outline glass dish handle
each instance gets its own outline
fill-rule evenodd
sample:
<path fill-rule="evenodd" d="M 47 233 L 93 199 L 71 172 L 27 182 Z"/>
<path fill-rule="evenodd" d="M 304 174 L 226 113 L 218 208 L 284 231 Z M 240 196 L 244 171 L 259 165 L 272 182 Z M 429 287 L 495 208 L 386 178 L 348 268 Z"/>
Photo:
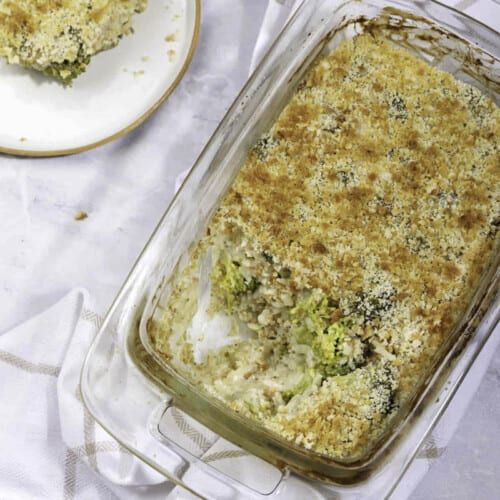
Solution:
<path fill-rule="evenodd" d="M 180 478 L 185 485 L 204 497 L 222 499 L 265 499 L 272 495 L 274 497 L 283 486 L 285 480 L 288 476 L 288 471 L 281 471 L 272 465 L 225 440 L 177 408 L 171 398 L 156 408 L 151 417 L 149 428 L 154 438 L 189 465 L 183 470 Z"/>

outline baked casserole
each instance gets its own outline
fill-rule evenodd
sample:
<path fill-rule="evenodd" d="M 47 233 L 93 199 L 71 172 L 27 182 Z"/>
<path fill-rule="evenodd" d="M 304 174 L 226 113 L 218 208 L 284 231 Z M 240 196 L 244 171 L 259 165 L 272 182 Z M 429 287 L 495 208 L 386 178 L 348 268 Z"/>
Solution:
<path fill-rule="evenodd" d="M 132 21 L 134 14 L 143 11 L 146 5 L 146 0 L 0 0 L 0 55 L 6 58 L 9 63 L 32 68 L 54 77 L 66 84 L 70 84 L 72 80 L 85 71 L 92 56 L 99 52 L 114 47 L 122 36 L 132 32 Z"/>
<path fill-rule="evenodd" d="M 466 308 L 497 243 L 500 208 L 499 109 L 478 90 L 369 32 L 345 41 L 331 53 L 317 59 L 269 131 L 257 141 L 211 221 L 204 237 L 194 246 L 188 264 L 178 272 L 160 322 L 149 329 L 154 348 L 176 368 L 235 411 L 253 419 L 293 443 L 333 458 L 354 460 L 379 439 L 430 368 L 436 356 Z"/>

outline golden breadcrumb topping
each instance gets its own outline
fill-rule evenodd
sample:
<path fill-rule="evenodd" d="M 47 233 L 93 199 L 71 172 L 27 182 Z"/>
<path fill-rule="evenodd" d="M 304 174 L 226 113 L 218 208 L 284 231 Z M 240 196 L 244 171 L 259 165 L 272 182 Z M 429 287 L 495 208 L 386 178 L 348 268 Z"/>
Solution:
<path fill-rule="evenodd" d="M 234 410 L 256 419 L 288 440 L 336 458 L 358 458 L 372 446 L 425 377 L 437 353 L 463 313 L 495 248 L 500 217 L 500 110 L 477 90 L 381 39 L 365 33 L 347 41 L 314 64 L 270 130 L 254 146 L 187 267 L 178 278 L 161 324 L 151 332 L 157 349 Z M 198 346 L 213 332 L 227 332 L 227 341 L 203 355 Z M 203 270 L 210 262 L 211 302 L 201 316 Z"/>

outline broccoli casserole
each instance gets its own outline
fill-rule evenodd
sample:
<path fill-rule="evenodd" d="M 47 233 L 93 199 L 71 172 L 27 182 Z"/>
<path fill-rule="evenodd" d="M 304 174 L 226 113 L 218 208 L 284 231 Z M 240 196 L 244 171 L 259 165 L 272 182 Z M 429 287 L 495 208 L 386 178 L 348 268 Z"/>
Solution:
<path fill-rule="evenodd" d="M 420 383 L 463 312 L 496 246 L 500 204 L 499 109 L 477 90 L 370 33 L 343 42 L 334 52 L 317 59 L 270 130 L 257 141 L 213 217 L 204 236 L 193 249 L 188 264 L 176 274 L 160 318 L 149 329 L 154 348 L 178 370 L 233 409 L 295 444 L 338 459 L 357 459 L 382 436 L 388 425 Z"/>
<path fill-rule="evenodd" d="M 132 19 L 134 14 L 143 11 L 147 0 L 0 0 L 0 55 L 5 57 L 9 63 L 33 68 L 68 84 L 85 70 L 92 56 L 101 51 L 114 47 L 122 36 L 132 32 Z"/>

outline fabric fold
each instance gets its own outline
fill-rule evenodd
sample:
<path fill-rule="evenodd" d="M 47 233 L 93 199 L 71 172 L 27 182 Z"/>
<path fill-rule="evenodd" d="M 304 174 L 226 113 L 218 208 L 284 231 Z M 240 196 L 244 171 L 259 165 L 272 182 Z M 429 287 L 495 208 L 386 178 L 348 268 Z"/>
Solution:
<path fill-rule="evenodd" d="M 137 498 L 136 491 L 141 490 L 147 499 L 163 498 L 171 487 L 165 485 L 166 479 L 119 445 L 93 418 L 83 404 L 80 391 L 80 374 L 84 359 L 98 328 L 101 318 L 91 310 L 91 301 L 87 290 L 74 289 L 49 309 L 0 336 L 0 409 L 0 481 L 0 498 L 99 498 L 103 496 L 107 498 Z"/>

